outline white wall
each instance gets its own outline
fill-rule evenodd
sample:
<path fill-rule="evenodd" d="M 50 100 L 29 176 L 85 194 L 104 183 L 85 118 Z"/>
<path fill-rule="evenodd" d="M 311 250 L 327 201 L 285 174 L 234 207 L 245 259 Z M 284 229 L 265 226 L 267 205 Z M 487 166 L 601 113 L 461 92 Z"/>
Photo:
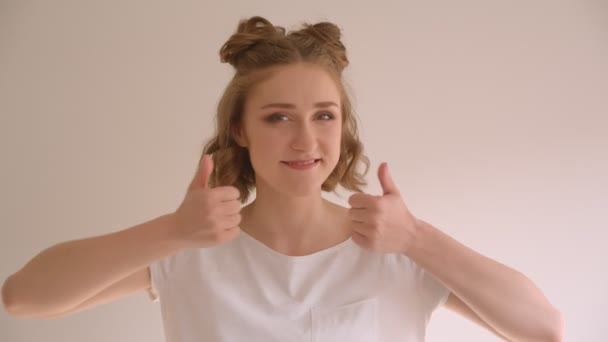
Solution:
<path fill-rule="evenodd" d="M 202 1 L 0 1 L 0 215 L 0 280 L 4 280 L 40 250 L 58 242 L 112 232 L 174 210 L 180 202 L 204 142 L 212 132 L 212 117 L 216 102 L 232 71 L 219 62 L 218 51 L 242 17 L 259 14 L 290 29 L 303 21 L 331 20 L 342 27 L 352 64 L 348 74 L 362 124 L 362 136 L 372 163 L 369 192 L 379 191 L 376 170 L 379 163 L 386 160 L 412 212 L 475 249 L 525 272 L 567 316 L 567 341 L 608 341 L 608 297 L 606 211 L 608 204 L 608 6 L 606 1 L 380 1 L 355 3 L 348 1 L 229 1 L 222 4 Z M 0 341 L 163 341 L 159 305 L 149 302 L 145 294 L 139 294 L 67 318 L 54 320 L 18 320 L 0 312 Z M 428 341 L 494 341 L 498 339 L 448 311 L 439 310 L 430 325 Z"/>

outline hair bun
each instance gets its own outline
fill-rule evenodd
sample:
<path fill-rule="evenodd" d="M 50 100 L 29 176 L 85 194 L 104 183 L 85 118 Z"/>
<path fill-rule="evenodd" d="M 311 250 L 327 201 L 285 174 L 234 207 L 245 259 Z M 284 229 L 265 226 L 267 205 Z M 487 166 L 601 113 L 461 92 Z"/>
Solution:
<path fill-rule="evenodd" d="M 322 22 L 314 24 L 305 24 L 303 31 L 307 33 L 322 42 L 329 44 L 340 44 L 341 32 L 338 26 L 332 23 L 326 22 Z"/>
<path fill-rule="evenodd" d="M 248 19 L 241 20 L 236 31 L 220 49 L 220 58 L 222 63 L 229 63 L 235 67 L 237 66 L 238 60 L 243 53 L 259 43 L 267 41 L 272 41 L 285 35 L 285 28 L 278 26 L 274 26 L 271 22 L 264 18 L 259 16 L 255 16 Z"/>
<path fill-rule="evenodd" d="M 339 27 L 331 22 L 320 22 L 315 24 L 305 24 L 302 30 L 292 33 L 296 35 L 307 35 L 317 41 L 332 57 L 336 66 L 342 71 L 349 63 L 346 52 L 346 49 L 341 40 L 342 35 Z"/>

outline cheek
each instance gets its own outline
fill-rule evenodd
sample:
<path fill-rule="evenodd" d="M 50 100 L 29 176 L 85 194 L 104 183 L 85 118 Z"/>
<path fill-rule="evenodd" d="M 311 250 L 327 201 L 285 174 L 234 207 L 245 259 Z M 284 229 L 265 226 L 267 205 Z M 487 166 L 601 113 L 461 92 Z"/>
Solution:
<path fill-rule="evenodd" d="M 331 146 L 339 148 L 341 144 L 342 138 L 341 133 L 342 135 L 342 132 L 341 127 L 336 125 L 337 126 L 330 127 L 326 132 L 325 131 L 323 136 L 325 136 L 327 141 Z"/>
<path fill-rule="evenodd" d="M 251 147 L 254 153 L 263 156 L 271 156 L 272 154 L 268 152 L 279 150 L 282 145 L 287 138 L 287 134 L 282 134 L 278 132 L 271 130 L 261 130 L 255 135 L 254 140 L 251 141 Z"/>

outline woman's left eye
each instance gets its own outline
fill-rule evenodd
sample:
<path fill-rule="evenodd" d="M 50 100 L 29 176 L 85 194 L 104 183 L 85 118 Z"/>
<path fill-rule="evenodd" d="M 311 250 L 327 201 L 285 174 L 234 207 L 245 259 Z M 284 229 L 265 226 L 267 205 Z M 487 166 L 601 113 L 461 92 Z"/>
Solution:
<path fill-rule="evenodd" d="M 324 120 L 330 120 L 334 119 L 334 115 L 332 113 L 326 112 L 319 115 L 319 117 L 323 117 L 324 116 L 328 118 Z"/>

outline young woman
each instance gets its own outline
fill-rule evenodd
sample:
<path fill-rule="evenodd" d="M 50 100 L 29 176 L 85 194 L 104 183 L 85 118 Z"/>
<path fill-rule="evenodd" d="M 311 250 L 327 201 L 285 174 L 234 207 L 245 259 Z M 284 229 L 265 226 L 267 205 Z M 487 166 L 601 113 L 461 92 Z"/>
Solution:
<path fill-rule="evenodd" d="M 6 309 L 16 317 L 61 317 L 147 289 L 154 300 L 160 300 L 167 341 L 424 341 L 426 327 L 433 311 L 443 304 L 506 340 L 517 341 L 560 341 L 563 327 L 560 314 L 547 300 L 539 289 L 524 275 L 471 250 L 415 216 L 408 209 L 385 163 L 381 164 L 377 174 L 384 193 L 378 196 L 361 193 L 369 163 L 358 137 L 356 119 L 340 76 L 349 62 L 337 25 L 325 22 L 289 32 L 258 16 L 240 22 L 237 31 L 220 50 L 222 62 L 228 62 L 237 70 L 218 105 L 216 136 L 205 146 L 199 167 L 178 210 L 116 233 L 59 244 L 41 252 L 5 282 L 2 294 Z M 338 184 L 353 192 L 347 209 L 322 198 L 322 191 L 334 191 Z M 255 189 L 255 200 L 242 208 Z"/>

